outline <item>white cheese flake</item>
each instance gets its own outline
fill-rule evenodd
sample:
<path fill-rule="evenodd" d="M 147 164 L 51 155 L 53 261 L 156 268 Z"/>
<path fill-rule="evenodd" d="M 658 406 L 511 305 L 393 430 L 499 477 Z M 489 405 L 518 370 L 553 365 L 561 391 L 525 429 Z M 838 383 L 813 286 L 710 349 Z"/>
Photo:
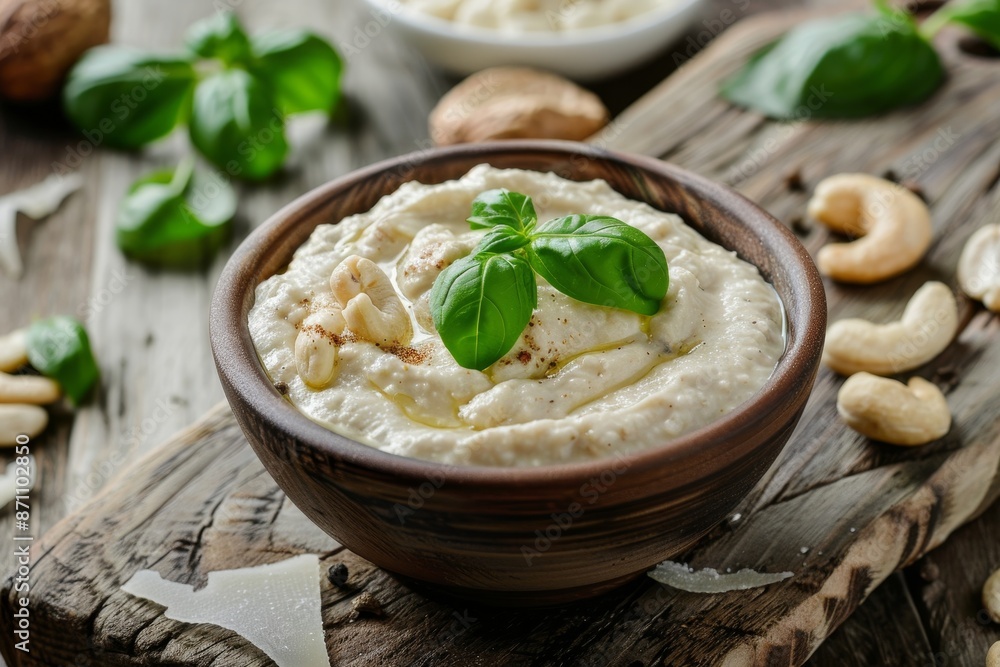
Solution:
<path fill-rule="evenodd" d="M 688 592 L 712 594 L 756 588 L 779 582 L 793 576 L 792 572 L 769 573 L 758 572 L 751 569 L 743 569 L 731 574 L 720 574 L 716 569 L 706 568 L 696 571 L 687 564 L 665 561 L 649 572 L 649 576 L 660 583 Z"/>
<path fill-rule="evenodd" d="M 17 242 L 16 228 L 17 212 L 24 213 L 27 217 L 38 220 L 55 212 L 67 196 L 80 188 L 83 183 L 82 177 L 75 172 L 68 175 L 52 174 L 43 181 L 27 188 L 0 196 L 0 266 L 10 277 L 17 278 L 23 273 L 23 266 Z"/>
<path fill-rule="evenodd" d="M 205 588 L 195 591 L 192 586 L 162 579 L 159 573 L 151 570 L 139 571 L 121 587 L 123 591 L 166 607 L 164 614 L 167 618 L 187 623 L 209 623 L 234 631 L 262 650 L 280 667 L 330 667 L 324 639 L 320 590 L 320 567 L 317 555 L 305 554 L 276 563 L 241 569 L 210 572 Z"/>

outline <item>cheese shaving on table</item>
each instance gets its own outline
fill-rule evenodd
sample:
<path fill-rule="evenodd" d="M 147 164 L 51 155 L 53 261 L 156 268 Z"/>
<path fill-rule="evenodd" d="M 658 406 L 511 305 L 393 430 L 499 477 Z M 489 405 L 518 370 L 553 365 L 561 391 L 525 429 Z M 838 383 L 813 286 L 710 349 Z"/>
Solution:
<path fill-rule="evenodd" d="M 9 277 L 17 278 L 23 274 L 23 266 L 18 246 L 16 231 L 17 212 L 24 213 L 27 217 L 38 220 L 55 212 L 68 195 L 78 190 L 83 185 L 83 179 L 79 174 L 73 173 L 65 176 L 57 174 L 51 175 L 41 182 L 27 188 L 0 196 L 0 267 Z"/>
<path fill-rule="evenodd" d="M 148 569 L 137 572 L 121 587 L 126 593 L 149 600 L 165 607 L 164 617 L 181 622 L 213 624 L 236 632 L 264 652 L 280 667 L 330 667 L 324 637 L 320 590 L 320 567 L 317 555 L 304 554 L 280 562 L 247 568 L 210 572 L 206 586 L 196 592 L 192 586 L 163 579 L 159 573 Z"/>
<path fill-rule="evenodd" d="M 660 583 L 689 592 L 710 594 L 751 589 L 779 582 L 793 576 L 792 572 L 768 573 L 760 572 L 750 569 L 742 569 L 734 573 L 721 574 L 716 569 L 706 568 L 696 571 L 687 564 L 665 561 L 649 572 L 649 576 Z"/>

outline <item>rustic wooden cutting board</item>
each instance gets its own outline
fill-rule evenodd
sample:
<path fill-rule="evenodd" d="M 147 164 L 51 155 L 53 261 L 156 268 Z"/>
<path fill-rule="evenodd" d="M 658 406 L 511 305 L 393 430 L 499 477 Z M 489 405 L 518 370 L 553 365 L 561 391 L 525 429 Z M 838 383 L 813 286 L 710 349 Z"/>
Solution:
<path fill-rule="evenodd" d="M 9 632 L 0 636 L 0 649 L 10 665 L 269 665 L 271 661 L 239 636 L 214 626 L 184 624 L 165 619 L 159 606 L 124 595 L 118 588 L 138 569 L 153 568 L 168 579 L 200 586 L 211 571 L 278 561 L 302 552 L 321 553 L 325 566 L 344 562 L 352 573 L 345 590 L 323 581 L 323 605 L 327 644 L 333 664 L 372 665 L 686 665 L 801 664 L 887 575 L 936 546 L 1000 496 L 1000 382 L 1000 320 L 963 299 L 962 333 L 949 351 L 920 371 L 946 389 L 956 422 L 951 434 L 935 444 L 910 450 L 875 444 L 845 429 L 835 412 L 835 396 L 842 379 L 823 370 L 800 426 L 777 463 L 730 519 L 683 558 L 696 567 L 791 570 L 795 577 L 767 588 L 709 596 L 687 594 L 644 580 L 600 599 L 568 607 L 528 612 L 491 611 L 424 597 L 342 548 L 315 528 L 290 504 L 256 460 L 224 405 L 110 483 L 103 495 L 50 531 L 34 546 L 31 600 L 32 653 L 14 652 Z M 911 273 L 873 288 L 828 287 L 831 320 L 858 315 L 879 319 L 895 318 L 910 295 L 928 278 L 954 283 L 954 268 L 964 240 L 981 224 L 1000 221 L 1000 60 L 965 55 L 952 32 L 939 39 L 951 72 L 947 84 L 928 104 L 874 120 L 849 123 L 774 123 L 726 105 L 715 97 L 717 82 L 760 46 L 803 16 L 748 18 L 620 117 L 596 141 L 609 147 L 659 156 L 738 188 L 789 224 L 802 215 L 809 192 L 788 187 L 787 175 L 798 171 L 807 190 L 821 178 L 840 171 L 892 172 L 920 186 L 932 204 L 937 240 L 927 259 Z M 352 620 L 350 600 L 363 590 L 378 596 L 386 611 L 384 618 Z M 4 585 L 0 616 L 9 628 L 15 597 L 10 579 Z M 825 231 L 799 230 L 811 252 L 828 240 Z"/>

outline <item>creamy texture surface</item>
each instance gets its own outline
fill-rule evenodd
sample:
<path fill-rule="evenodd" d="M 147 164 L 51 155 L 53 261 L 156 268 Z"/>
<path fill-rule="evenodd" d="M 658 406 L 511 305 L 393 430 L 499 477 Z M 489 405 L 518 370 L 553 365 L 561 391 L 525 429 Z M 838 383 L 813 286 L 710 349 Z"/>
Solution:
<path fill-rule="evenodd" d="M 563 31 L 602 26 L 622 22 L 647 13 L 659 8 L 675 4 L 675 0 L 401 0 L 401 4 L 421 12 L 459 24 L 510 32 L 524 32 Z"/>
<path fill-rule="evenodd" d="M 248 322 L 252 338 L 270 378 L 287 386 L 287 398 L 307 416 L 339 433 L 391 453 L 452 464 L 526 466 L 588 460 L 652 447 L 712 422 L 752 396 L 767 380 L 784 349 L 782 307 L 775 293 L 753 266 L 699 235 L 678 217 L 621 196 L 603 181 L 573 182 L 549 173 L 497 169 L 481 164 L 460 179 L 432 186 L 411 182 L 379 201 L 369 212 L 348 217 L 338 224 L 320 225 L 298 250 L 286 271 L 259 284 Z M 470 231 L 467 221 L 472 200 L 483 191 L 501 187 L 533 197 L 540 221 L 574 213 L 614 216 L 642 230 L 662 247 L 669 265 L 670 287 L 659 312 L 653 317 L 580 303 L 558 292 L 538 276 L 538 308 L 512 351 L 483 372 L 460 368 L 434 332 L 427 299 L 435 278 L 451 262 L 469 253 L 484 232 Z M 412 321 L 414 336 L 409 346 L 386 350 L 346 333 L 337 337 L 337 375 L 325 389 L 310 388 L 298 376 L 293 349 L 304 318 L 335 304 L 329 283 L 333 270 L 351 254 L 371 259 L 389 275 Z"/>

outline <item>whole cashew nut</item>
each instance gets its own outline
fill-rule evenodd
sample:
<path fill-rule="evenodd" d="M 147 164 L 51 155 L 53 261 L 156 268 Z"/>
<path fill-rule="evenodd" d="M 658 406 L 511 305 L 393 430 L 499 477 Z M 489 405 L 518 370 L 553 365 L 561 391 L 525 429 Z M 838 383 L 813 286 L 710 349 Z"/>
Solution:
<path fill-rule="evenodd" d="M 13 372 L 28 363 L 28 356 L 26 340 L 26 329 L 21 329 L 0 337 L 0 372 Z"/>
<path fill-rule="evenodd" d="M 333 271 L 330 280 L 332 292 L 342 307 L 347 327 L 359 337 L 382 347 L 390 347 L 408 344 L 412 338 L 413 332 L 409 315 L 387 275 L 372 261 L 356 255 L 352 255 L 343 260 Z"/>
<path fill-rule="evenodd" d="M 322 389 L 329 385 L 336 377 L 338 357 L 338 336 L 343 333 L 346 326 L 345 319 L 339 308 L 325 308 L 307 316 L 303 321 L 295 342 L 294 355 L 297 372 L 305 384 L 315 389 Z"/>
<path fill-rule="evenodd" d="M 834 323 L 827 332 L 823 361 L 829 368 L 843 375 L 849 375 L 864 371 L 880 375 L 890 375 L 914 369 L 933 359 L 947 347 L 957 333 L 959 322 L 957 302 L 950 288 L 942 283 L 931 281 L 919 288 L 906 306 L 901 320 L 881 325 L 861 319 L 845 319 Z"/>
<path fill-rule="evenodd" d="M 991 646 L 987 654 L 986 661 L 986 667 L 1000 667 L 1000 640 Z"/>
<path fill-rule="evenodd" d="M 853 242 L 828 244 L 817 254 L 817 265 L 822 273 L 838 281 L 866 284 L 878 282 L 900 274 L 917 264 L 926 253 L 934 237 L 929 210 L 920 198 L 910 191 L 889 181 L 865 174 L 839 174 L 820 181 L 808 206 L 808 215 L 835 231 L 861 237 Z"/>
<path fill-rule="evenodd" d="M 895 380 L 866 373 L 857 373 L 846 380 L 838 393 L 837 408 L 840 415 L 851 428 L 872 439 L 893 444 L 910 446 L 925 444 L 944 436 L 950 430 L 951 422 L 950 410 L 943 394 L 935 385 L 919 377 L 912 377 L 907 385 Z"/>
<path fill-rule="evenodd" d="M 32 438 L 40 434 L 46 427 L 48 423 L 48 414 L 46 410 L 36 405 L 10 404 L 1 404 L 0 409 L 0 447 L 8 447 L 16 445 L 18 435 L 25 435 Z"/>
<path fill-rule="evenodd" d="M 0 373 L 0 404 L 21 403 L 40 405 L 54 403 L 59 399 L 61 392 L 59 384 L 49 378 L 30 375 L 10 375 L 6 373 Z"/>
<path fill-rule="evenodd" d="M 1000 570 L 996 570 L 985 582 L 982 591 L 982 602 L 992 621 L 1000 624 Z"/>
<path fill-rule="evenodd" d="M 965 293 L 975 299 L 982 301 L 987 308 L 994 312 L 1000 312 L 1000 224 L 985 225 L 971 236 L 964 247 L 958 265 L 957 275 L 959 283 Z"/>

